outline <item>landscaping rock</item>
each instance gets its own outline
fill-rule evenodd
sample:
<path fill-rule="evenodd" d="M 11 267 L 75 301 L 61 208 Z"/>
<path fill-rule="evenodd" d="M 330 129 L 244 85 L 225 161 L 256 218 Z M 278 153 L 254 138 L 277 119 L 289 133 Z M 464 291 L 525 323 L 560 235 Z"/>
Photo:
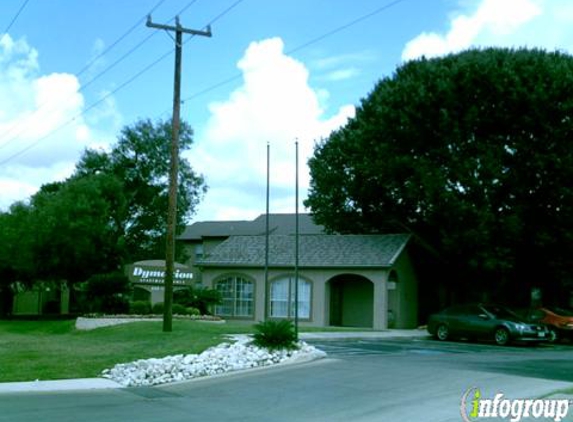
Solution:
<path fill-rule="evenodd" d="M 234 343 L 224 343 L 206 350 L 200 354 L 178 355 L 170 356 L 160 359 L 154 358 L 116 365 L 112 368 L 104 370 L 101 376 L 115 381 L 125 386 L 147 386 L 180 381 L 201 377 L 221 374 L 229 372 L 284 363 L 306 361 L 326 357 L 325 353 L 303 342 L 298 342 L 298 349 L 270 351 L 250 344 L 250 339 L 242 339 Z"/>

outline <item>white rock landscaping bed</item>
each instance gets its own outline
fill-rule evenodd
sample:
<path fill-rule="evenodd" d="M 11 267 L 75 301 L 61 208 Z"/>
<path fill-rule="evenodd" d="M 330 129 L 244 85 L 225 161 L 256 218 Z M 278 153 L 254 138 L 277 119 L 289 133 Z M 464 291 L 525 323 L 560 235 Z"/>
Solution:
<path fill-rule="evenodd" d="M 270 352 L 269 350 L 252 345 L 249 338 L 243 338 L 234 343 L 224 343 L 206 350 L 200 354 L 179 355 L 169 356 L 159 359 L 152 359 L 138 360 L 130 363 L 118 364 L 112 368 L 104 370 L 101 376 L 115 381 L 126 387 L 147 386 L 182 381 L 200 377 L 211 376 L 229 372 L 284 363 L 307 361 L 325 357 L 326 353 L 303 342 L 299 342 L 299 348 L 295 350 L 283 350 Z"/>

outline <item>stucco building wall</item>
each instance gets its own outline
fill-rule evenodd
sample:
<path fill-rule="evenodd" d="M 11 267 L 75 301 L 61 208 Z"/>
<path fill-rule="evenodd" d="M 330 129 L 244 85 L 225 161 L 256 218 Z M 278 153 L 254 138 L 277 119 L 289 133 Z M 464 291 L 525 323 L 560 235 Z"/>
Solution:
<path fill-rule="evenodd" d="M 311 283 L 311 301 L 310 318 L 298 320 L 301 326 L 325 326 L 338 325 L 379 329 L 388 329 L 388 276 L 391 269 L 387 268 L 360 269 L 354 268 L 304 268 L 299 271 L 299 278 L 307 280 Z M 202 285 L 216 289 L 216 281 L 229 276 L 241 276 L 254 282 L 254 313 L 249 319 L 260 321 L 267 319 L 269 312 L 270 285 L 274 280 L 294 275 L 293 268 L 271 268 L 268 274 L 269 285 L 265 287 L 265 274 L 263 268 L 239 268 L 209 267 L 202 270 Z M 411 328 L 417 324 L 417 294 L 415 290 L 415 275 L 409 266 L 411 264 L 408 257 L 400 258 L 392 269 L 397 273 L 400 280 L 398 290 L 400 301 L 400 311 L 396 323 L 401 328 Z M 337 305 L 332 296 L 337 291 L 336 284 L 340 283 L 342 299 Z M 341 322 L 332 320 L 337 311 L 342 313 Z"/>

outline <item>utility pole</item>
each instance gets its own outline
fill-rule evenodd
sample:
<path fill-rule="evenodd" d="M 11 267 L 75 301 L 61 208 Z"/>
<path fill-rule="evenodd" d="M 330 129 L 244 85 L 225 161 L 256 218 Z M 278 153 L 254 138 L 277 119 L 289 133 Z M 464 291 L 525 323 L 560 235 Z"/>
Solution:
<path fill-rule="evenodd" d="M 147 20 L 146 26 L 152 28 L 175 32 L 175 62 L 174 85 L 172 127 L 171 154 L 171 161 L 169 179 L 169 196 L 166 241 L 166 254 L 164 288 L 164 301 L 163 332 L 172 332 L 173 279 L 174 275 L 175 247 L 175 234 L 177 210 L 178 173 L 179 161 L 179 140 L 180 118 L 180 104 L 182 37 L 183 33 L 211 37 L 211 29 L 209 25 L 206 31 L 201 31 L 184 28 L 180 25 L 179 17 L 176 17 L 176 25 L 172 26 L 157 24 L 153 23 L 150 14 Z"/>

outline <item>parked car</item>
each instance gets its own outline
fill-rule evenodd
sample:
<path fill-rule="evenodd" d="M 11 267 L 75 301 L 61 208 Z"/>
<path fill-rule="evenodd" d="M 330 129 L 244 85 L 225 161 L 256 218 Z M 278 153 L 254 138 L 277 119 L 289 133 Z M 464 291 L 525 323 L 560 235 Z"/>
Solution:
<path fill-rule="evenodd" d="M 573 311 L 557 307 L 542 307 L 540 308 L 528 310 L 526 314 L 526 320 L 532 323 L 542 323 L 547 325 L 549 330 L 549 341 L 554 342 L 562 338 L 568 338 L 573 340 Z"/>
<path fill-rule="evenodd" d="M 513 341 L 518 342 L 526 342 L 541 343 L 549 340 L 549 330 L 544 324 L 527 322 L 509 309 L 498 305 L 480 304 L 470 304 L 453 306 L 430 316 L 427 327 L 428 332 L 438 339 L 443 341 L 448 339 L 461 337 L 471 339 L 493 340 L 497 345 L 506 345 Z"/>

